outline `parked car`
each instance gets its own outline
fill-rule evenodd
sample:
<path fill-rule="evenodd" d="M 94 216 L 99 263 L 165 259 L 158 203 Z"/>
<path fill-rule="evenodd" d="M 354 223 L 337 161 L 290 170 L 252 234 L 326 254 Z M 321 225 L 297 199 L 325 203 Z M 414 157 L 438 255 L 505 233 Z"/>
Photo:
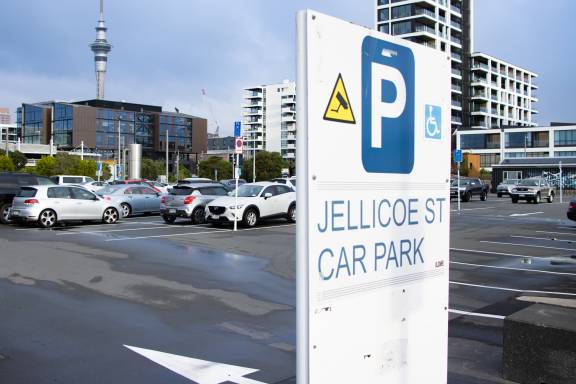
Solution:
<path fill-rule="evenodd" d="M 108 184 L 107 182 L 103 181 L 92 181 L 94 182 L 89 182 L 81 184 L 81 186 L 93 192 L 96 192 L 101 189 L 107 186 Z"/>
<path fill-rule="evenodd" d="M 169 194 L 161 198 L 160 212 L 165 222 L 172 223 L 179 217 L 191 219 L 192 223 L 197 224 L 201 224 L 205 222 L 205 210 L 206 204 L 219 197 L 227 196 L 228 190 L 222 185 L 218 183 L 205 183 L 203 184 L 179 185 L 173 187 Z"/>
<path fill-rule="evenodd" d="M 200 184 L 203 183 L 211 183 L 214 181 L 213 180 L 206 178 L 202 178 L 194 177 L 192 178 L 188 178 L 182 179 L 177 181 L 177 185 Z"/>
<path fill-rule="evenodd" d="M 92 178 L 87 176 L 71 175 L 56 175 L 49 178 L 56 184 L 61 185 L 79 185 L 96 181 Z"/>
<path fill-rule="evenodd" d="M 549 203 L 553 202 L 555 195 L 555 190 L 546 179 L 540 178 L 527 178 L 529 179 L 524 179 L 519 182 L 518 186 L 512 189 L 510 195 L 513 203 L 516 203 L 520 200 L 525 200 L 528 202 L 532 202 L 536 204 L 540 203 L 541 199 L 545 197 Z"/>
<path fill-rule="evenodd" d="M 244 184 L 238 188 L 238 202 L 236 202 L 235 196 L 230 196 L 218 198 L 207 204 L 206 209 L 206 220 L 217 225 L 223 223 L 238 221 L 248 227 L 253 227 L 261 220 L 275 218 L 285 218 L 291 222 L 295 222 L 296 218 L 296 193 L 289 187 L 283 184 L 266 182 L 259 182 Z"/>
<path fill-rule="evenodd" d="M 295 191 L 296 189 L 296 178 L 294 177 L 289 177 L 285 178 L 277 178 L 270 181 L 274 182 L 288 185 L 289 186 Z"/>
<path fill-rule="evenodd" d="M 235 189 L 236 187 L 236 179 L 224 179 L 226 180 L 221 180 L 220 183 L 229 191 L 231 191 Z M 239 186 L 247 183 L 246 180 L 242 179 L 238 179 L 238 184 Z"/>
<path fill-rule="evenodd" d="M 131 179 L 127 180 L 117 180 L 110 183 L 112 185 L 140 185 L 149 187 L 153 189 L 157 192 L 163 194 L 168 193 L 168 186 L 162 183 L 157 182 L 144 179 Z"/>
<path fill-rule="evenodd" d="M 37 176 L 33 174 L 21 173 L 2 172 L 0 175 L 0 222 L 3 224 L 7 224 L 11 221 L 9 219 L 10 209 L 12 205 L 13 198 L 18 195 L 22 186 L 39 185 L 54 185 L 54 182 L 47 177 Z"/>
<path fill-rule="evenodd" d="M 520 181 L 519 179 L 509 179 L 505 180 L 497 186 L 497 194 L 498 198 L 500 198 L 504 195 L 510 195 L 511 190 L 516 187 Z"/>
<path fill-rule="evenodd" d="M 120 219 L 119 207 L 114 201 L 100 197 L 84 188 L 76 186 L 44 185 L 36 186 L 22 187 L 20 193 L 13 200 L 13 204 L 10 214 L 10 219 L 16 222 L 35 222 L 43 228 L 51 228 L 60 222 L 97 220 L 107 224 L 114 224 Z"/>
<path fill-rule="evenodd" d="M 127 185 L 111 185 L 104 188 L 97 192 L 98 195 L 112 200 L 120 206 L 120 210 L 122 217 L 126 217 L 137 214 L 156 213 L 160 213 L 160 198 L 161 194 L 150 187 L 138 184 L 129 184 Z"/>
<path fill-rule="evenodd" d="M 576 221 L 576 198 L 574 198 L 570 201 L 567 213 L 567 218 L 573 221 Z"/>
<path fill-rule="evenodd" d="M 464 202 L 469 202 L 474 195 L 479 196 L 481 201 L 487 200 L 489 186 L 484 184 L 480 179 L 472 178 L 460 178 L 459 189 L 458 191 L 458 180 L 456 179 L 452 181 L 450 191 L 450 199 L 456 198 L 460 198 Z"/>

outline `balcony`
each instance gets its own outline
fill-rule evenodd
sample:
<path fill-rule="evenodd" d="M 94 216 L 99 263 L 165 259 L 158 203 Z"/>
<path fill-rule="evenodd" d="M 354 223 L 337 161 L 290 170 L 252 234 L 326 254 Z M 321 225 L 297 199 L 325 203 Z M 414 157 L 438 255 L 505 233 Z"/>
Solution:
<path fill-rule="evenodd" d="M 487 79 L 478 77 L 477 76 L 473 76 L 471 80 L 472 83 L 475 83 L 488 84 L 488 83 Z"/>
<path fill-rule="evenodd" d="M 462 42 L 461 38 L 460 38 L 456 36 L 450 36 L 450 40 L 455 43 L 459 45 L 462 45 Z"/>
<path fill-rule="evenodd" d="M 461 14 L 461 8 L 453 4 L 452 3 L 450 7 L 451 11 L 456 12 L 456 13 Z"/>
<path fill-rule="evenodd" d="M 457 100 L 451 100 L 451 103 L 452 107 L 459 108 L 463 107 L 462 106 L 462 105 L 461 101 Z"/>
<path fill-rule="evenodd" d="M 462 30 L 462 26 L 461 23 L 457 22 L 453 20 L 451 20 L 450 24 L 451 26 L 460 30 Z"/>
<path fill-rule="evenodd" d="M 487 64 L 481 63 L 474 63 L 473 68 L 474 69 L 478 69 L 483 70 L 487 72 L 488 72 L 489 68 Z"/>
<path fill-rule="evenodd" d="M 477 98 L 488 99 L 487 94 L 485 91 L 475 91 L 477 92 L 473 92 L 471 96 L 473 97 L 471 98 Z"/>
<path fill-rule="evenodd" d="M 295 159 L 295 153 L 286 153 L 284 157 L 287 159 Z"/>
<path fill-rule="evenodd" d="M 451 55 L 452 59 L 459 61 L 462 61 L 462 56 L 460 54 L 455 52 L 451 52 Z"/>
<path fill-rule="evenodd" d="M 435 12 L 425 8 L 416 8 L 414 14 L 418 16 L 428 16 L 432 18 L 432 19 L 436 19 L 436 15 Z"/>
<path fill-rule="evenodd" d="M 456 84 L 452 84 L 451 87 L 452 90 L 458 92 L 462 93 L 462 88 L 461 86 Z"/>
<path fill-rule="evenodd" d="M 460 77 L 462 76 L 462 72 L 461 70 L 456 68 L 452 68 L 451 71 L 452 74 L 456 76 L 460 76 Z"/>
<path fill-rule="evenodd" d="M 488 112 L 487 108 L 485 107 L 473 107 L 473 109 L 471 111 L 472 114 L 487 114 Z"/>
<path fill-rule="evenodd" d="M 435 29 L 432 27 L 422 24 L 417 24 L 415 27 L 415 32 L 422 32 L 429 33 L 433 35 L 437 34 L 436 33 Z"/>
<path fill-rule="evenodd" d="M 261 101 L 255 101 L 253 100 L 252 102 L 246 103 L 243 104 L 243 108 L 259 108 L 263 107 L 263 102 Z"/>

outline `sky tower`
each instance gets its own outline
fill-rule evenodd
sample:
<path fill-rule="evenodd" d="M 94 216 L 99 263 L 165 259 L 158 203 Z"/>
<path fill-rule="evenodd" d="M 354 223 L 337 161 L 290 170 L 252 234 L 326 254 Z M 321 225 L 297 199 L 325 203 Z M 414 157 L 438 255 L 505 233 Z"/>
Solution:
<path fill-rule="evenodd" d="M 112 50 L 112 45 L 106 40 L 106 33 L 107 29 L 105 25 L 103 14 L 103 0 L 100 0 L 100 17 L 96 29 L 97 33 L 95 42 L 90 45 L 91 49 L 94 54 L 96 76 L 97 88 L 97 99 L 104 99 L 105 79 L 108 53 Z"/>

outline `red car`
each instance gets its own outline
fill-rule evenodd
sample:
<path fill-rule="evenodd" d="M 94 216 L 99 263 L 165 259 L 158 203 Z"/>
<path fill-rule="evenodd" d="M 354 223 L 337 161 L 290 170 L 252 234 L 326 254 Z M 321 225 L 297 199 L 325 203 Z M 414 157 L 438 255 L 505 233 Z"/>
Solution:
<path fill-rule="evenodd" d="M 573 201 L 570 201 L 567 213 L 567 218 L 573 221 L 576 221 L 576 200 L 571 200 Z"/>

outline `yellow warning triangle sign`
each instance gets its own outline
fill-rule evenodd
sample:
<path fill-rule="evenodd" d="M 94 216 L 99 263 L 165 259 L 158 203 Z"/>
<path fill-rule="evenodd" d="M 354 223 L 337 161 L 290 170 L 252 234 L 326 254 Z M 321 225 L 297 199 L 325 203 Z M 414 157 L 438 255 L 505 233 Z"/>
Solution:
<path fill-rule="evenodd" d="M 344 123 L 355 124 L 356 122 L 342 76 L 343 75 L 339 74 L 330 99 L 324 115 L 324 120 L 340 122 Z"/>

